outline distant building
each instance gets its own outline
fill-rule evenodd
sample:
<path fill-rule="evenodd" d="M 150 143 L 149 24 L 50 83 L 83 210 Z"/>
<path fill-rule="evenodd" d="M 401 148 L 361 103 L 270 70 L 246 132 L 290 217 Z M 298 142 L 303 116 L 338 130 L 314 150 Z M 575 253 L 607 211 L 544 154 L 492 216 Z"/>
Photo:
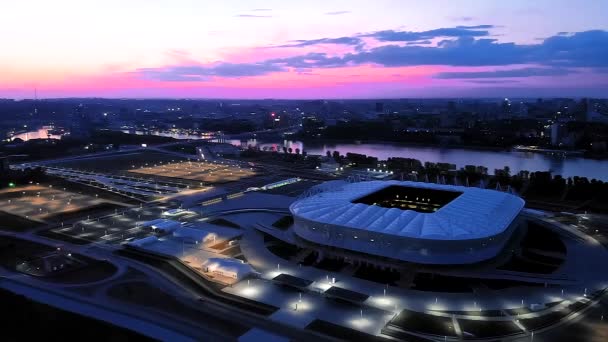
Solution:
<path fill-rule="evenodd" d="M 384 104 L 381 102 L 377 102 L 375 103 L 376 113 L 384 113 Z"/>
<path fill-rule="evenodd" d="M 70 125 L 70 136 L 76 138 L 81 138 L 81 139 L 90 137 L 92 128 L 90 119 L 88 117 L 84 105 L 81 104 L 74 109 L 74 111 L 69 115 Z"/>
<path fill-rule="evenodd" d="M 566 135 L 568 134 L 566 125 L 562 123 L 555 123 L 550 126 L 551 131 L 550 134 L 551 143 L 553 146 L 557 146 L 562 145 L 563 141 L 563 139 L 568 136 Z"/>

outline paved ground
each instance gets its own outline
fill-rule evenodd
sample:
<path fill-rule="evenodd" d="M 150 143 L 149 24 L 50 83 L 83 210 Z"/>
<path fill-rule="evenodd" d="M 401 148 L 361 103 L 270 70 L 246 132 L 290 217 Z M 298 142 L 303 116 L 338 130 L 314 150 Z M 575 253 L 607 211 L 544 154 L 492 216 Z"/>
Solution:
<path fill-rule="evenodd" d="M 159 175 L 165 177 L 187 179 L 194 180 L 212 184 L 236 181 L 257 175 L 253 168 L 245 168 L 238 165 L 233 165 L 220 162 L 198 162 L 182 161 L 175 163 L 159 163 L 131 169 L 129 171 L 133 173 L 152 175 Z"/>
<path fill-rule="evenodd" d="M 48 217 L 61 213 L 77 211 L 89 207 L 106 202 L 96 196 L 81 194 L 50 186 L 38 185 L 31 185 L 4 189 L 0 193 L 0 210 L 29 219 L 39 220 L 43 220 Z"/>
<path fill-rule="evenodd" d="M 313 316 L 371 333 L 379 333 L 383 320 L 405 308 L 418 311 L 473 311 L 497 309 L 509 309 L 518 310 L 533 303 L 546 303 L 564 300 L 575 302 L 582 299 L 584 294 L 608 286 L 606 275 L 608 270 L 604 261 L 608 255 L 603 247 L 593 240 L 583 240 L 573 239 L 568 242 L 568 251 L 571 256 L 560 271 L 576 280 L 574 284 L 570 286 L 548 288 L 538 287 L 517 287 L 494 291 L 490 290 L 470 294 L 450 293 L 438 293 L 390 287 L 384 295 L 385 286 L 380 284 L 310 267 L 301 267 L 276 256 L 267 249 L 262 234 L 253 228 L 253 222 L 269 225 L 281 216 L 280 214 L 258 213 L 235 213 L 236 216 L 226 216 L 245 226 L 245 234 L 241 241 L 241 249 L 246 259 L 257 270 L 262 273 L 262 280 L 247 284 L 242 282 L 225 290 L 283 308 L 276 318 L 290 322 L 296 326 L 304 324 Z M 373 311 L 366 316 L 366 324 L 351 317 L 359 308 L 346 312 L 335 312 L 334 306 L 325 302 L 326 300 L 313 292 L 323 291 L 331 286 L 328 279 L 337 278 L 337 286 L 367 294 L 372 297 L 364 303 L 364 307 Z M 315 281 L 306 291 L 308 305 L 304 305 L 295 312 L 295 302 L 293 298 L 297 292 L 280 289 L 269 280 L 281 273 L 285 273 Z M 261 197 L 255 201 L 243 196 L 237 201 L 224 203 L 221 210 L 234 210 L 245 202 L 256 203 L 261 202 Z M 270 197 L 266 203 L 275 208 L 279 203 L 274 203 Z M 515 324 L 518 317 L 505 317 Z M 387 315 L 373 313 L 375 310 L 386 311 Z M 532 313 L 522 317 L 535 317 Z M 287 208 L 289 203 L 284 203 L 282 207 Z"/>

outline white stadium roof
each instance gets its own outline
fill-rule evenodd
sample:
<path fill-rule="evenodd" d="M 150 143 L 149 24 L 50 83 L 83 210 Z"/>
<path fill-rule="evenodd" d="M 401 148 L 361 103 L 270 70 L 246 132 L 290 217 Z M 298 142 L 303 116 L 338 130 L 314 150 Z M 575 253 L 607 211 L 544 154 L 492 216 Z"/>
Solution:
<path fill-rule="evenodd" d="M 324 224 L 333 225 L 403 237 L 436 240 L 466 240 L 490 237 L 501 233 L 509 227 L 524 206 L 524 202 L 521 198 L 507 193 L 479 188 L 404 181 L 368 181 L 370 182 L 350 183 L 317 194 L 293 203 L 290 208 L 293 214 L 307 220 Z M 462 192 L 463 193 L 434 212 L 428 213 L 351 202 L 355 200 L 393 185 L 425 189 Z"/>

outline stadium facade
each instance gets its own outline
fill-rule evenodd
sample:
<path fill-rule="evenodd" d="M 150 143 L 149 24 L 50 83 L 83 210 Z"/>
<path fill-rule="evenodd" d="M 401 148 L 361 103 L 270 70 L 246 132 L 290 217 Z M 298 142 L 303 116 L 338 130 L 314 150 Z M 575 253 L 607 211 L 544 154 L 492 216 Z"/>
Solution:
<path fill-rule="evenodd" d="M 396 181 L 369 181 L 338 185 L 295 202 L 289 207 L 294 219 L 294 232 L 301 239 L 317 245 L 368 255 L 371 259 L 375 258 L 424 264 L 466 264 L 479 262 L 496 257 L 503 249 L 519 222 L 518 218 L 525 202 L 519 197 L 508 193 L 478 188 L 416 182 Z"/>

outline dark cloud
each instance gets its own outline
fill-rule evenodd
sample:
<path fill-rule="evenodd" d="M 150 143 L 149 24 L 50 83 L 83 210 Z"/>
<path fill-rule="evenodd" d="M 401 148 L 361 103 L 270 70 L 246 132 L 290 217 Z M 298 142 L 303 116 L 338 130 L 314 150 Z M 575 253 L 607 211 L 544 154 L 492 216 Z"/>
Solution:
<path fill-rule="evenodd" d="M 461 78 L 472 79 L 547 76 L 564 75 L 571 72 L 570 68 L 585 68 L 602 71 L 608 69 L 608 32 L 599 30 L 552 36 L 539 43 L 529 44 L 501 43 L 494 39 L 478 37 L 479 33 L 468 33 L 486 29 L 489 25 L 479 25 L 419 32 L 415 36 L 448 37 L 435 45 L 425 46 L 426 39 L 409 40 L 413 36 L 411 32 L 397 32 L 398 36 L 392 34 L 396 31 L 382 31 L 371 35 L 398 42 L 406 42 L 406 44 L 377 46 L 369 49 L 363 49 L 359 36 L 295 41 L 291 46 L 301 47 L 319 44 L 336 44 L 355 45 L 355 51 L 341 56 L 330 56 L 324 53 L 309 53 L 293 57 L 269 59 L 258 63 L 222 63 L 210 65 L 166 67 L 162 68 L 137 70 L 142 77 L 165 80 L 187 81 L 195 79 L 204 80 L 212 76 L 225 77 L 242 77 L 255 76 L 292 69 L 298 72 L 307 72 L 316 68 L 333 68 L 366 64 L 372 64 L 389 67 L 429 65 L 463 66 L 473 67 L 480 66 L 500 66 L 534 64 L 538 67 L 489 72 L 443 73 L 435 76 L 439 78 Z M 407 42 L 418 42 L 408 46 Z"/>
<path fill-rule="evenodd" d="M 472 79 L 495 78 L 516 78 L 523 77 L 546 76 L 561 76 L 573 73 L 573 71 L 571 70 L 560 68 L 521 68 L 519 69 L 488 71 L 472 72 L 443 72 L 434 76 L 435 78 L 448 79 Z"/>
<path fill-rule="evenodd" d="M 278 46 L 276 47 L 301 47 L 317 45 L 322 44 L 331 44 L 346 45 L 350 45 L 354 46 L 362 44 L 362 39 L 355 37 L 341 37 L 337 38 L 325 38 L 310 40 L 295 40 L 290 42 L 290 43 Z"/>
<path fill-rule="evenodd" d="M 327 15 L 339 15 L 348 14 L 352 12 L 347 10 L 343 10 L 341 11 L 334 11 L 324 13 Z"/>
<path fill-rule="evenodd" d="M 383 42 L 404 42 L 426 40 L 438 38 L 449 38 L 472 37 L 485 37 L 490 35 L 489 30 L 495 26 L 490 25 L 479 25 L 475 26 L 459 26 L 448 28 L 441 28 L 425 31 L 400 31 L 390 30 L 380 31 L 364 35 L 364 37 L 370 37 Z"/>
<path fill-rule="evenodd" d="M 358 64 L 371 63 L 388 66 L 441 65 L 464 66 L 484 66 L 518 64 L 522 62 L 522 56 L 527 47 L 509 43 L 497 43 L 492 39 L 475 39 L 468 37 L 454 40 L 444 40 L 436 46 L 409 46 L 389 45 L 377 47 L 360 53 L 344 56 L 349 62 Z"/>
<path fill-rule="evenodd" d="M 419 41 L 415 41 L 407 42 L 406 45 L 428 45 L 432 44 L 432 41 L 428 40 L 423 40 Z"/>
<path fill-rule="evenodd" d="M 559 35 L 548 38 L 534 50 L 530 57 L 538 61 L 553 65 L 584 67 L 608 67 L 608 31 L 599 30 L 583 31 L 565 36 Z"/>
<path fill-rule="evenodd" d="M 437 46 L 413 46 L 387 45 L 374 48 L 354 54 L 349 54 L 343 57 L 345 62 L 358 64 L 367 63 L 373 63 L 385 66 L 441 65 L 460 66 L 498 66 L 520 64 L 536 64 L 544 66 L 575 67 L 584 67 L 591 68 L 608 67 L 608 31 L 595 30 L 576 33 L 568 36 L 552 36 L 537 44 L 527 44 L 501 43 L 494 39 L 467 37 L 441 41 Z"/>
<path fill-rule="evenodd" d="M 475 26 L 458 26 L 450 28 L 441 28 L 432 30 L 416 32 L 414 31 L 400 31 L 388 30 L 348 37 L 330 38 L 324 38 L 308 40 L 296 40 L 292 41 L 287 44 L 280 45 L 274 47 L 300 47 L 311 46 L 321 44 L 336 44 L 357 46 L 361 46 L 363 42 L 361 38 L 372 38 L 381 42 L 406 42 L 410 45 L 419 44 L 431 44 L 431 39 L 440 38 L 482 37 L 489 36 L 489 29 L 493 28 L 493 25 L 477 25 Z"/>

